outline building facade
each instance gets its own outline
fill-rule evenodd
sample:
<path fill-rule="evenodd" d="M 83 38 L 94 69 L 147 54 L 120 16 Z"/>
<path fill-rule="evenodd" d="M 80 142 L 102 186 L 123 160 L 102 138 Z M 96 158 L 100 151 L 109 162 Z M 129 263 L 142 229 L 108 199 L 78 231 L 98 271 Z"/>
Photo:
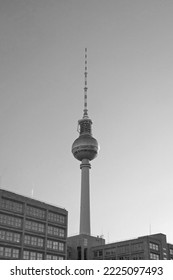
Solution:
<path fill-rule="evenodd" d="M 37 200 L 20 195 L 4 190 L 0 189 L 0 259 L 23 259 L 25 260 L 34 259 L 38 260 L 47 259 L 61 260 L 66 259 L 67 245 L 66 246 L 67 234 L 67 230 L 68 214 L 66 210 L 61 208 L 44 203 Z"/>
<path fill-rule="evenodd" d="M 91 258 L 96 260 L 101 259 L 107 260 L 111 259 L 122 260 L 168 260 L 173 259 L 173 245 L 167 243 L 166 236 L 165 234 L 159 233 L 160 234 L 155 234 L 147 236 L 140 237 L 135 239 L 118 242 L 107 244 L 103 246 L 92 247 L 90 252 Z"/>
<path fill-rule="evenodd" d="M 68 260 L 87 260 L 92 259 L 92 251 L 91 249 L 96 246 L 102 246 L 105 244 L 105 240 L 101 237 L 97 236 L 93 236 L 85 234 L 80 234 L 78 235 L 72 236 L 67 238 L 67 256 Z"/>
<path fill-rule="evenodd" d="M 87 235 L 78 235 L 70 237 L 67 240 L 68 249 L 67 250 L 67 258 L 70 260 L 103 260 L 169 260 L 173 259 L 173 244 L 169 244 L 166 239 L 166 235 L 159 233 L 160 234 L 155 234 L 141 237 L 134 239 L 106 244 L 104 239 L 99 237 L 95 237 Z"/>

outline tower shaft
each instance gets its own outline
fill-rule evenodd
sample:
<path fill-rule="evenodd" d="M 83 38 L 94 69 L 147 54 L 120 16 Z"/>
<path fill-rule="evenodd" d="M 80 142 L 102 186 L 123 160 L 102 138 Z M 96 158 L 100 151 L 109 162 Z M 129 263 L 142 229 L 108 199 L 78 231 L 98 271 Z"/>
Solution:
<path fill-rule="evenodd" d="M 90 224 L 90 194 L 89 171 L 90 167 L 91 169 L 90 161 L 94 159 L 97 155 L 99 151 L 99 146 L 97 141 L 92 135 L 92 120 L 88 117 L 87 100 L 87 88 L 88 90 L 87 83 L 87 50 L 85 47 L 85 70 L 84 74 L 85 76 L 84 97 L 84 101 L 83 118 L 78 121 L 78 128 L 79 136 L 73 143 L 72 148 L 72 152 L 75 158 L 82 162 L 80 166 L 81 170 L 81 190 L 80 213 L 80 234 L 84 234 L 91 235 Z"/>
<path fill-rule="evenodd" d="M 91 166 L 88 159 L 83 159 L 81 165 L 80 164 L 81 172 L 81 193 L 80 212 L 80 234 L 86 234 L 90 235 L 91 234 L 90 229 L 90 193 L 89 174 L 89 170 L 91 167 Z"/>

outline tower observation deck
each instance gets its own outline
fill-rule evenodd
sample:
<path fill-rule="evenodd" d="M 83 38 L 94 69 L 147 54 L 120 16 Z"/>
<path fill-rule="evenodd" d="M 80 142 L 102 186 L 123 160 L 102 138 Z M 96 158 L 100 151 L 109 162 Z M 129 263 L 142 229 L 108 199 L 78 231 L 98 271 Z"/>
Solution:
<path fill-rule="evenodd" d="M 85 70 L 84 74 L 85 76 L 84 99 L 84 103 L 83 118 L 78 121 L 78 128 L 79 136 L 74 142 L 72 146 L 72 152 L 75 158 L 82 162 L 80 166 L 81 170 L 81 191 L 80 214 L 80 234 L 86 234 L 91 235 L 90 224 L 90 193 L 89 174 L 89 170 L 91 167 L 90 161 L 94 159 L 98 155 L 99 146 L 97 141 L 92 135 L 92 120 L 88 117 L 87 100 L 87 89 L 88 91 L 87 84 L 87 49 L 85 49 Z"/>

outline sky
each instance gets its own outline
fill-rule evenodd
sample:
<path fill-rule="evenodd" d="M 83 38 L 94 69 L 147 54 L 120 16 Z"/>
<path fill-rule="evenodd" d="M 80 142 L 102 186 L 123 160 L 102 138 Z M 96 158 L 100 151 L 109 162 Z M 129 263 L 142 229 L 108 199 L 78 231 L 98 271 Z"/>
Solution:
<path fill-rule="evenodd" d="M 71 148 L 73 141 L 78 137 L 77 122 L 83 116 L 84 74 L 84 49 L 88 48 L 88 113 L 93 122 L 93 136 L 99 141 L 100 151 L 98 157 L 91 162 L 92 166 L 90 173 L 91 201 L 91 227 L 92 235 L 103 235 L 107 242 L 118 241 L 156 233 L 163 233 L 167 235 L 167 241 L 173 244 L 173 221 L 172 217 L 173 193 L 173 81 L 173 37 L 172 33 L 173 21 L 173 1 L 165 0 L 49 0 L 0 0 L 0 182 L 1 188 L 24 195 L 65 208 L 68 212 L 68 232 L 70 236 L 79 233 L 80 188 L 81 181 L 80 164 L 72 155 Z"/>

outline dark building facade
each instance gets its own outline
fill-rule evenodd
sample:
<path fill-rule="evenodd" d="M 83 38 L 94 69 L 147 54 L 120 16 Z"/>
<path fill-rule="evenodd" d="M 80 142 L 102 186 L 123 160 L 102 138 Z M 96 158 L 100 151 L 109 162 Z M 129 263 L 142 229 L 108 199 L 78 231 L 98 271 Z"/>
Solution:
<path fill-rule="evenodd" d="M 84 235 L 79 235 L 68 238 L 67 242 L 68 246 L 68 254 L 67 252 L 68 259 L 77 259 L 100 260 L 169 260 L 173 259 L 173 244 L 169 244 L 166 239 L 166 235 L 159 233 L 160 234 L 155 234 L 141 237 L 134 239 L 118 242 L 113 243 L 105 244 L 105 240 L 101 238 Z"/>
<path fill-rule="evenodd" d="M 61 260 L 66 259 L 67 253 L 67 246 L 66 242 L 67 238 L 67 230 L 68 214 L 66 210 L 49 204 L 4 190 L 0 189 L 0 259 L 22 259 L 26 260 L 33 259 L 39 260 L 46 259 Z"/>
<path fill-rule="evenodd" d="M 166 236 L 165 234 L 159 233 L 160 234 L 155 234 L 147 236 L 140 237 L 135 239 L 129 240 L 113 243 L 107 244 L 104 246 L 99 246 L 91 248 L 92 253 L 91 254 L 91 258 L 94 259 L 103 259 L 110 260 L 108 259 L 127 260 L 168 260 L 173 259 L 173 245 L 167 243 Z"/>
<path fill-rule="evenodd" d="M 105 240 L 102 238 L 98 236 L 97 237 L 85 234 L 80 234 L 78 235 L 72 236 L 67 238 L 67 256 L 68 260 L 87 260 L 92 259 L 92 253 L 91 248 L 95 246 L 101 246 L 105 244 Z"/>

